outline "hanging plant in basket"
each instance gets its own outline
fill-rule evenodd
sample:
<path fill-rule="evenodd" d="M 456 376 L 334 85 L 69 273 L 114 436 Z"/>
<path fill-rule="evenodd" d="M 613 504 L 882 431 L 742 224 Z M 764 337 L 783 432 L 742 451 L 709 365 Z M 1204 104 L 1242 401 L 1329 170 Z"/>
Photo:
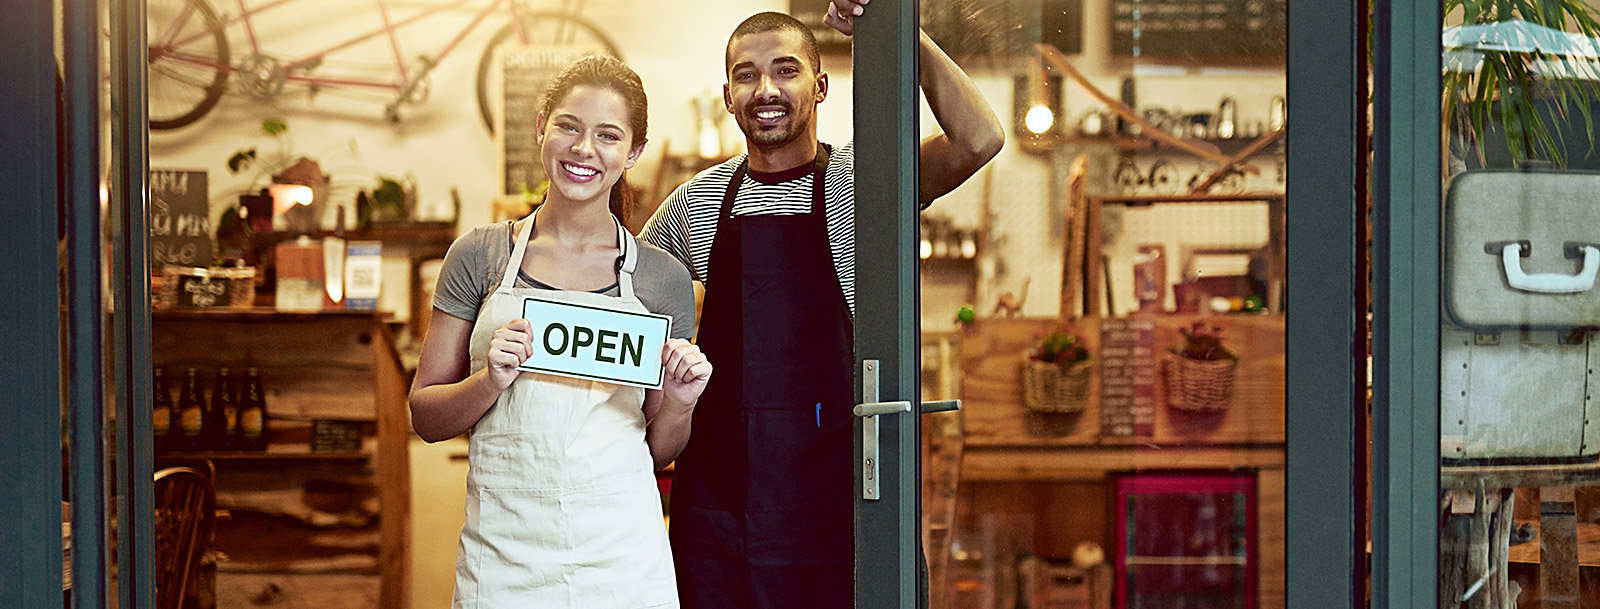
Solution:
<path fill-rule="evenodd" d="M 1179 328 L 1185 340 L 1181 347 L 1168 350 L 1165 362 L 1165 375 L 1167 383 L 1167 399 L 1170 406 L 1181 411 L 1215 412 L 1227 409 L 1233 397 L 1237 356 L 1223 345 L 1222 327 L 1209 325 L 1203 320 L 1197 320 L 1188 328 Z"/>
<path fill-rule="evenodd" d="M 1084 410 L 1087 399 L 1091 365 L 1090 356 L 1082 338 L 1068 329 L 1040 335 L 1022 357 L 1023 403 L 1028 410 L 1047 413 L 1075 413 Z"/>

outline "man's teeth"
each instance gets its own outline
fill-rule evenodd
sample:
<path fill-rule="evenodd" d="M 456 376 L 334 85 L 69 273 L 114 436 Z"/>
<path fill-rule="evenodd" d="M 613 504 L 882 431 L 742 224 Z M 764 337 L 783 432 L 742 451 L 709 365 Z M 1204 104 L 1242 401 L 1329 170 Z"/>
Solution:
<path fill-rule="evenodd" d="M 569 172 L 581 176 L 592 176 L 598 173 L 596 170 L 570 165 L 564 165 L 564 168 Z"/>
<path fill-rule="evenodd" d="M 766 119 L 776 118 L 784 115 L 785 113 L 781 111 L 761 111 L 756 113 L 757 118 Z"/>

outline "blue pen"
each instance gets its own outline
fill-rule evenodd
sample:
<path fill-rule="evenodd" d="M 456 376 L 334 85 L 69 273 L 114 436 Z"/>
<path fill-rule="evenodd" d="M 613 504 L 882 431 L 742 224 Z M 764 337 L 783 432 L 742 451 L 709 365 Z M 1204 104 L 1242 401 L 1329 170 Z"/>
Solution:
<path fill-rule="evenodd" d="M 818 428 L 820 428 L 820 414 L 821 404 L 817 402 L 816 407 L 816 423 Z"/>

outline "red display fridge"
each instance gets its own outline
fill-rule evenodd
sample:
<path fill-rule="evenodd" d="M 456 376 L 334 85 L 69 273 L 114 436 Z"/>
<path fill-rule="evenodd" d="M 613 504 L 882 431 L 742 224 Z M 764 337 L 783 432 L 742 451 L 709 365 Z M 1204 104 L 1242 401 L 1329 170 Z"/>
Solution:
<path fill-rule="evenodd" d="M 1115 497 L 1116 544 L 1115 567 L 1116 605 L 1119 609 L 1253 609 L 1256 605 L 1256 480 L 1253 473 L 1137 473 L 1117 477 Z"/>

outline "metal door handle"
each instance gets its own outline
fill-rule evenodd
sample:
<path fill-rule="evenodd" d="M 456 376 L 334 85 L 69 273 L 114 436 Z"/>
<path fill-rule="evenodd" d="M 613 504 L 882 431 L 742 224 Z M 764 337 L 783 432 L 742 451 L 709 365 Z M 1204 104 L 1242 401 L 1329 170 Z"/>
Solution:
<path fill-rule="evenodd" d="M 867 402 L 854 406 L 852 411 L 855 416 L 862 418 L 862 458 L 859 465 L 862 473 L 862 499 L 875 501 L 881 498 L 879 482 L 881 467 L 879 456 L 879 433 L 878 416 L 913 412 L 911 401 L 878 402 L 879 360 L 864 360 L 862 364 L 862 396 Z M 959 410 L 960 400 L 922 402 L 920 412 L 924 414 Z"/>
<path fill-rule="evenodd" d="M 873 402 L 856 405 L 853 409 L 853 415 L 860 417 L 869 417 L 886 414 L 906 413 L 911 411 L 911 403 L 908 401 L 896 401 L 892 402 Z"/>

